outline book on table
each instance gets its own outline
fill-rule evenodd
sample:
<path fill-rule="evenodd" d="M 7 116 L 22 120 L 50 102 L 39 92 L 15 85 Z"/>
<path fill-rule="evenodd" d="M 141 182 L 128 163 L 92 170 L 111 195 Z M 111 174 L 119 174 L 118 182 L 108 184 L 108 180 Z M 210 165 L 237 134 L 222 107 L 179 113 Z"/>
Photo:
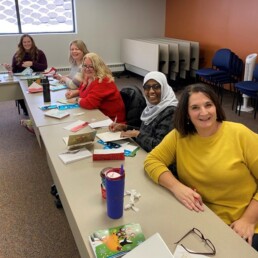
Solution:
<path fill-rule="evenodd" d="M 66 111 L 61 110 L 57 109 L 51 109 L 47 111 L 43 114 L 46 116 L 58 119 L 61 119 L 66 117 L 70 115 L 71 114 Z"/>
<path fill-rule="evenodd" d="M 83 148 L 73 151 L 67 151 L 58 155 L 61 160 L 62 160 L 64 164 L 67 164 L 87 158 L 92 156 L 92 154 L 89 150 L 85 148 Z"/>
<path fill-rule="evenodd" d="M 127 253 L 134 249 L 140 244 L 145 241 L 145 238 L 141 228 L 140 224 L 134 223 L 130 223 L 119 226 L 106 229 L 98 230 L 92 233 L 89 237 L 89 241 L 90 243 L 96 258 L 116 258 L 123 257 Z"/>

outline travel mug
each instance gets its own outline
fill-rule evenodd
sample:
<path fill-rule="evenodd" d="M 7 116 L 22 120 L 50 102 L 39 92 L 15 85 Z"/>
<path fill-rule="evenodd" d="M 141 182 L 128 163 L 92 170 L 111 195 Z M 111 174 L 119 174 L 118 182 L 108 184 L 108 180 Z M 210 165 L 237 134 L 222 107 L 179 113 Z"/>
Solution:
<path fill-rule="evenodd" d="M 119 219 L 123 214 L 124 197 L 124 193 L 125 177 L 124 170 L 120 168 L 113 168 L 107 172 L 106 173 L 106 182 L 105 180 L 106 186 L 106 191 L 107 209 L 107 213 L 110 218 L 115 219 Z"/>

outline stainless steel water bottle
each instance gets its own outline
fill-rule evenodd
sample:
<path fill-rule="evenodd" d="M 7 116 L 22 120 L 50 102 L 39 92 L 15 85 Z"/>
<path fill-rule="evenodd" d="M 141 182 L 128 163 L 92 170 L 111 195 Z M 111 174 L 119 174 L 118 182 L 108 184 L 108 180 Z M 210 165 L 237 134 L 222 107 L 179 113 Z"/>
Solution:
<path fill-rule="evenodd" d="M 50 92 L 50 86 L 49 81 L 47 76 L 42 78 L 41 79 L 41 84 L 43 88 L 43 94 L 44 102 L 49 102 L 51 101 Z"/>

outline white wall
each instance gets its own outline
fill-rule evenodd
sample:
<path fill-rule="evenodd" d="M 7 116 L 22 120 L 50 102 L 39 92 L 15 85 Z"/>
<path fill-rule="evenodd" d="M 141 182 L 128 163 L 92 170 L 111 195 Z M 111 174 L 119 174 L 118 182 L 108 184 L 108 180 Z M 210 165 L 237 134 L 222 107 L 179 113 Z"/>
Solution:
<path fill-rule="evenodd" d="M 68 59 L 69 50 L 68 47 L 70 41 L 76 39 L 83 39 L 90 51 L 98 53 L 108 64 L 121 63 L 120 58 L 120 47 L 121 39 L 125 38 L 142 37 L 163 37 L 165 32 L 165 16 L 166 0 L 76 0 L 77 34 L 32 35 L 38 47 L 44 51 L 47 57 L 49 67 L 53 66 L 60 67 L 69 66 Z M 21 35 L 15 36 L 0 36 L 0 63 L 10 63 L 13 55 L 16 50 Z"/>

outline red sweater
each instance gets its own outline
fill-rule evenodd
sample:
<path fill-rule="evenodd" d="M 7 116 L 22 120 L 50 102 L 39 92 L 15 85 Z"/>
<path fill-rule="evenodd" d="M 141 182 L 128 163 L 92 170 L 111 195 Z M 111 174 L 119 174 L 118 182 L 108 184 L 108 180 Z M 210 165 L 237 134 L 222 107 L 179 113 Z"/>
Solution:
<path fill-rule="evenodd" d="M 81 107 L 87 109 L 99 109 L 103 113 L 114 121 L 117 116 L 117 123 L 126 123 L 125 108 L 124 103 L 115 83 L 113 82 L 109 82 L 109 78 L 106 78 L 100 83 L 98 78 L 92 82 L 89 86 L 85 88 L 85 85 L 82 83 L 79 88 L 80 104 Z"/>

